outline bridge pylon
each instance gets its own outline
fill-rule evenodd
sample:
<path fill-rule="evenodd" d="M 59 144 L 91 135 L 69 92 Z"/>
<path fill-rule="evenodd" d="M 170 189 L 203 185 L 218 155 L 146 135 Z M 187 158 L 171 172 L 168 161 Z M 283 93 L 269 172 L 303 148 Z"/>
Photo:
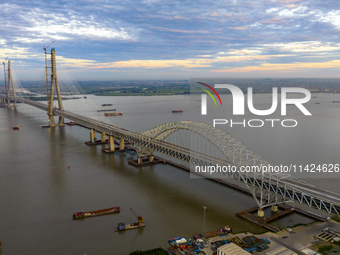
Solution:
<path fill-rule="evenodd" d="M 8 107 L 16 107 L 16 102 L 15 100 L 12 106 L 10 98 L 11 96 L 15 98 L 16 97 L 16 93 L 13 82 L 11 70 L 11 62 L 9 59 L 7 62 L 7 71 L 6 69 L 6 65 L 4 61 L 3 65 L 4 63 L 4 75 L 5 79 L 6 97 L 6 102 Z"/>
<path fill-rule="evenodd" d="M 52 53 L 47 53 L 47 48 L 44 47 L 45 53 L 45 61 L 46 81 L 46 85 L 47 93 L 46 91 L 47 99 L 48 110 L 47 112 L 49 124 L 50 127 L 61 126 L 65 125 L 64 124 L 64 118 L 59 116 L 59 120 L 57 124 L 55 121 L 54 116 L 54 110 L 58 109 L 59 110 L 64 110 L 63 104 L 62 102 L 59 84 L 57 76 L 56 66 L 56 62 L 55 49 L 53 48 L 52 47 L 51 52 Z M 58 107 L 54 105 L 54 93 L 56 92 L 58 103 Z M 51 56 L 50 60 L 49 62 L 47 55 L 50 54 Z"/>

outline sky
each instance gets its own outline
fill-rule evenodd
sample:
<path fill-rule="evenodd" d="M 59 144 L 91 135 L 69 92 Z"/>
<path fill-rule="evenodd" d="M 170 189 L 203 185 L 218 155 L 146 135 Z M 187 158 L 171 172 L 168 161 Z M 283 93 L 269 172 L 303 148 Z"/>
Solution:
<path fill-rule="evenodd" d="M 11 60 L 12 68 L 20 79 L 35 80 L 42 76 L 44 69 L 44 47 L 55 41 L 48 49 L 55 48 L 57 57 L 57 70 L 66 70 L 75 80 L 122 80 L 165 79 L 188 79 L 196 77 L 250 77 L 297 77 L 340 78 L 340 0 L 178 0 L 71 0 L 16 0 L 6 1 L 0 0 L 0 58 L 2 63 L 7 57 Z"/>

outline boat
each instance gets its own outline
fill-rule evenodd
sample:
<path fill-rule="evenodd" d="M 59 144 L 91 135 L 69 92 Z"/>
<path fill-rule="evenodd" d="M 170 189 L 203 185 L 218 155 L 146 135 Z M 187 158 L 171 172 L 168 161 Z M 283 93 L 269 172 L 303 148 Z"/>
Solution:
<path fill-rule="evenodd" d="M 103 104 L 100 106 L 112 106 L 112 104 Z"/>
<path fill-rule="evenodd" d="M 177 245 L 186 243 L 191 241 L 191 239 L 187 239 L 184 237 L 174 237 L 176 238 L 172 238 L 168 240 L 169 244 L 173 246 L 173 245 Z"/>
<path fill-rule="evenodd" d="M 14 130 L 19 130 L 19 127 L 17 126 L 11 128 Z"/>
<path fill-rule="evenodd" d="M 138 222 L 136 223 L 127 224 L 123 223 L 118 223 L 117 227 L 117 231 L 122 231 L 134 229 L 140 228 L 144 228 L 145 227 L 144 220 L 142 216 L 137 216 L 135 212 L 134 212 L 131 207 L 130 209 L 134 215 Z"/>
<path fill-rule="evenodd" d="M 340 101 L 333 101 L 333 103 L 340 103 Z"/>
<path fill-rule="evenodd" d="M 116 109 L 98 109 L 97 112 L 108 111 L 116 111 Z"/>
<path fill-rule="evenodd" d="M 207 232 L 202 234 L 197 234 L 193 236 L 195 240 L 205 238 L 207 239 L 210 238 L 217 236 L 224 236 L 232 232 L 232 228 L 228 225 L 225 226 L 225 227 L 218 230 L 212 231 Z"/>
<path fill-rule="evenodd" d="M 87 96 L 82 97 L 85 99 L 87 99 Z"/>
<path fill-rule="evenodd" d="M 172 113 L 179 113 L 183 112 L 183 110 L 173 110 Z"/>
<path fill-rule="evenodd" d="M 134 229 L 141 228 L 145 227 L 145 224 L 143 223 L 140 224 L 138 223 L 127 224 L 123 223 L 118 223 L 117 230 L 120 231 L 129 230 Z"/>
<path fill-rule="evenodd" d="M 114 116 L 123 115 L 123 112 L 119 112 L 115 113 L 104 113 L 104 116 Z"/>
<path fill-rule="evenodd" d="M 224 232 L 229 233 L 230 233 L 232 232 L 232 228 L 228 225 L 224 227 Z"/>
<path fill-rule="evenodd" d="M 73 219 L 80 219 L 88 217 L 100 216 L 103 215 L 116 213 L 120 212 L 120 207 L 113 207 L 109 208 L 100 210 L 85 212 L 78 212 L 73 214 Z"/>

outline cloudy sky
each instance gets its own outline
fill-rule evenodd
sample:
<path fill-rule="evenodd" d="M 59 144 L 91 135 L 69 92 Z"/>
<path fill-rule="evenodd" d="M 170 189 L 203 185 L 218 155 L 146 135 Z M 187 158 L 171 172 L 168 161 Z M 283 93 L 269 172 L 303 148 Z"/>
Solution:
<path fill-rule="evenodd" d="M 0 0 L 0 57 L 2 61 L 9 57 L 16 74 L 20 79 L 38 79 L 44 69 L 44 54 L 43 47 L 55 41 L 52 46 L 56 49 L 58 69 L 66 69 L 76 80 L 155 79 L 188 79 L 192 77 L 340 77 L 340 0 L 173 0 L 58 0 L 54 1 L 36 0 Z"/>

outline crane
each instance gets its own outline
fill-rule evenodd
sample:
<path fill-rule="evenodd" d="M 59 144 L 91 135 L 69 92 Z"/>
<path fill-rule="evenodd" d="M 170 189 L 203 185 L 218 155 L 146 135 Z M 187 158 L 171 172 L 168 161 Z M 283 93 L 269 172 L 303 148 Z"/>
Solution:
<path fill-rule="evenodd" d="M 144 221 L 143 217 L 141 216 L 137 216 L 137 215 L 133 210 L 131 207 L 130 209 L 134 215 L 135 217 L 138 221 L 138 225 L 141 226 Z"/>
<path fill-rule="evenodd" d="M 46 47 L 44 45 L 43 49 L 45 50 L 45 54 L 48 47 L 49 48 L 55 41 L 55 40 Z"/>

